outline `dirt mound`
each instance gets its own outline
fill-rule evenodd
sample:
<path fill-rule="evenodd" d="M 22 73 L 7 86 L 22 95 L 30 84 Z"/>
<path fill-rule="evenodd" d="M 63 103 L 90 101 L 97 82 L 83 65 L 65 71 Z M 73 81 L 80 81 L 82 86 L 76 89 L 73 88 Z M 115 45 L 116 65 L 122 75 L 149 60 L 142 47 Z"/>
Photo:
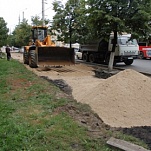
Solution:
<path fill-rule="evenodd" d="M 107 79 L 100 83 L 92 89 L 87 92 L 84 97 L 79 100 L 81 102 L 89 104 L 96 113 L 102 118 L 105 123 L 111 126 L 116 127 L 121 127 L 142 126 L 151 126 L 151 118 L 150 120 L 151 114 L 150 110 L 151 106 L 151 92 L 150 94 L 151 86 L 151 80 L 149 77 L 145 76 L 142 74 L 130 69 L 129 69 L 122 71 L 115 75 Z"/>

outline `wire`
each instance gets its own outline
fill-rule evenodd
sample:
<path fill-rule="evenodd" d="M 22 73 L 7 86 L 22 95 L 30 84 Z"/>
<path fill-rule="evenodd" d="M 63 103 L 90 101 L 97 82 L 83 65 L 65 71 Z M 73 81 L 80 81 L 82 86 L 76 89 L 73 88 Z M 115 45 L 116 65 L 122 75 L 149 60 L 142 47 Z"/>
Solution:
<path fill-rule="evenodd" d="M 51 7 L 53 6 L 49 7 L 43 11 L 49 10 L 47 9 L 53 8 Z M 38 15 L 42 14 L 42 12 L 41 12 L 36 15 Z"/>

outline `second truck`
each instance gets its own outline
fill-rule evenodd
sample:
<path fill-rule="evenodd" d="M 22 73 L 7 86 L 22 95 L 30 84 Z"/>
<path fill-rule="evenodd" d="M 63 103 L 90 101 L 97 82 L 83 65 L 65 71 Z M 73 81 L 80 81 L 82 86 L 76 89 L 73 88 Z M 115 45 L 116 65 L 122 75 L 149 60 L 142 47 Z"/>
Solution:
<path fill-rule="evenodd" d="M 139 42 L 139 58 L 142 59 L 149 59 L 147 58 L 151 59 L 151 45 L 148 45 L 147 42 Z"/>

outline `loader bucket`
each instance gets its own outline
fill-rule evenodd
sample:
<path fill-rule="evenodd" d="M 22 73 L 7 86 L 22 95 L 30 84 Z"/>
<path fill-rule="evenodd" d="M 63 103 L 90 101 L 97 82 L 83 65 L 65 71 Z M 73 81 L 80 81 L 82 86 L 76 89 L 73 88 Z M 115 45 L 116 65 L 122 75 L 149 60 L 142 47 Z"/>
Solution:
<path fill-rule="evenodd" d="M 38 52 L 37 51 L 38 55 L 38 64 L 41 65 L 71 65 L 75 64 L 75 56 L 74 49 L 72 48 L 60 47 L 47 46 L 43 47 L 39 47 L 37 48 Z"/>

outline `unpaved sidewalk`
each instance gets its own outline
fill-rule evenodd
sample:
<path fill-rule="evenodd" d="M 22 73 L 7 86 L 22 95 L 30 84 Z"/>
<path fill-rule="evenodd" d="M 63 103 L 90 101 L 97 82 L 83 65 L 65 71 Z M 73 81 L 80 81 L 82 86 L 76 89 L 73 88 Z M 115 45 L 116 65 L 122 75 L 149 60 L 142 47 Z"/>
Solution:
<path fill-rule="evenodd" d="M 90 105 L 91 107 L 99 116 L 105 123 L 113 127 L 121 127 L 144 126 L 151 126 L 151 111 L 150 113 L 151 105 L 151 92 L 150 94 L 151 86 L 151 79 L 133 70 L 129 69 L 122 71 L 115 75 L 107 79 L 99 79 L 94 76 L 93 68 L 83 64 L 77 64 L 73 66 L 67 66 L 57 70 L 54 69 L 46 71 L 43 71 L 42 68 L 32 69 L 26 65 L 27 68 L 35 73 L 40 76 L 46 76 L 53 80 L 57 79 L 61 79 L 65 80 L 68 85 L 72 88 L 72 94 L 75 99 L 79 102 L 85 103 Z M 12 58 L 19 60 L 21 63 L 23 59 L 22 54 L 16 53 L 12 53 Z"/>

